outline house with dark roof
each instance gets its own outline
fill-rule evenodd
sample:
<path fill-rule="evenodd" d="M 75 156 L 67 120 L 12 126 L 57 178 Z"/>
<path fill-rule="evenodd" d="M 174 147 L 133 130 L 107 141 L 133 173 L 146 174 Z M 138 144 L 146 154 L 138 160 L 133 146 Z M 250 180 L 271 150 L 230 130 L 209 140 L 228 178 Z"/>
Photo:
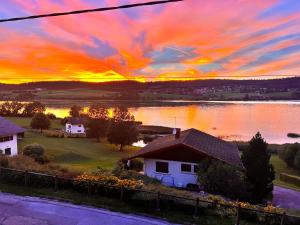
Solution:
<path fill-rule="evenodd" d="M 180 132 L 180 129 L 174 129 L 173 135 L 164 136 L 153 141 L 129 158 L 129 164 L 131 159 L 138 158 L 144 158 L 144 174 L 151 177 L 161 180 L 163 184 L 171 186 L 181 187 L 185 187 L 189 184 L 198 184 L 196 172 L 199 164 L 206 157 L 218 160 L 238 168 L 243 168 L 243 166 L 239 154 L 237 146 L 208 134 L 195 129 L 190 129 Z"/>
<path fill-rule="evenodd" d="M 83 119 L 78 117 L 69 117 L 65 126 L 66 126 L 65 129 L 67 133 L 72 134 L 85 134 L 85 130 L 84 123 Z"/>
<path fill-rule="evenodd" d="M 23 134 L 25 131 L 26 130 L 18 126 L 6 119 L 2 117 L 0 117 L 0 154 L 11 155 L 9 156 L 17 155 L 18 153 L 18 144 L 17 146 L 18 139 L 18 135 Z"/>

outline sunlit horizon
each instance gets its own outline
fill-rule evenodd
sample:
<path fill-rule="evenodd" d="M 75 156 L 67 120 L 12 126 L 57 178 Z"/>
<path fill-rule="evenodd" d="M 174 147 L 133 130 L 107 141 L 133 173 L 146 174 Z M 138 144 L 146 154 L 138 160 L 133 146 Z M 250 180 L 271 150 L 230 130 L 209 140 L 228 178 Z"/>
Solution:
<path fill-rule="evenodd" d="M 24 83 L 40 81 L 71 81 L 100 82 L 132 80 L 142 82 L 179 80 L 224 79 L 269 79 L 299 76 L 300 66 L 298 59 L 300 55 L 300 2 L 296 0 L 240 1 L 227 0 L 221 2 L 216 0 L 210 1 L 187 0 L 182 2 L 99 13 L 93 13 L 52 18 L 46 18 L 29 21 L 19 21 L 0 24 L 1 47 L 0 58 L 0 83 Z M 114 0 L 100 1 L 90 0 L 62 1 L 56 0 L 34 1 L 11 0 L 3 2 L 0 11 L 0 18 L 5 18 L 28 15 L 112 6 L 124 4 L 142 2 L 135 0 Z"/>

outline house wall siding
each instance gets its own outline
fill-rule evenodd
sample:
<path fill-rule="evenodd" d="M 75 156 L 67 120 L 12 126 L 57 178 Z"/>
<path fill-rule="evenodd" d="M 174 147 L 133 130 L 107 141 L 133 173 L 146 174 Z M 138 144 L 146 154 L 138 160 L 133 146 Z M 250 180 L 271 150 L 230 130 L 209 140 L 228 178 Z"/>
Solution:
<path fill-rule="evenodd" d="M 13 140 L 4 142 L 0 142 L 0 150 L 4 151 L 3 152 L 4 155 L 5 153 L 5 149 L 10 148 L 11 150 L 11 156 L 19 154 L 18 153 L 17 139 L 17 135 L 13 135 Z"/>
<path fill-rule="evenodd" d="M 85 132 L 85 128 L 83 124 L 81 125 L 71 125 L 73 124 L 66 123 L 66 131 L 67 133 L 76 134 L 84 134 Z"/>
<path fill-rule="evenodd" d="M 194 163 L 187 162 L 173 161 L 167 160 L 153 159 L 145 158 L 144 161 L 144 171 L 145 175 L 149 176 L 162 181 L 163 184 L 170 186 L 182 187 L 186 187 L 187 184 L 197 184 L 197 175 L 193 172 L 193 167 L 198 164 Z M 166 162 L 168 162 L 169 166 L 169 171 L 166 175 L 166 173 L 162 173 L 156 172 L 156 163 L 157 161 Z M 192 166 L 192 172 L 182 172 L 181 169 L 181 165 L 182 163 L 187 164 L 191 164 Z"/>

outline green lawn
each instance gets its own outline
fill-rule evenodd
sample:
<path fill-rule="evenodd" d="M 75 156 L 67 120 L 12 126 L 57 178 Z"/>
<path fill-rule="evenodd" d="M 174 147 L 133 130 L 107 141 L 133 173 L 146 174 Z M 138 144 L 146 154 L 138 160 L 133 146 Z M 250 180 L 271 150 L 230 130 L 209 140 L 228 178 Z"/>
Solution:
<path fill-rule="evenodd" d="M 90 171 L 94 170 L 99 166 L 105 169 L 113 169 L 117 161 L 134 153 L 139 148 L 133 147 L 127 147 L 124 152 L 118 152 L 118 146 L 112 145 L 104 141 L 100 143 L 93 139 L 79 138 L 52 138 L 46 137 L 38 133 L 34 133 L 30 131 L 27 131 L 23 140 L 19 142 L 19 150 L 21 150 L 25 145 L 33 143 L 38 143 L 45 146 L 47 155 L 52 161 L 72 170 L 83 171 Z M 299 190 L 300 188 L 296 186 L 279 180 L 279 174 L 284 172 L 293 175 L 300 176 L 300 171 L 289 168 L 286 165 L 276 154 L 272 154 L 271 161 L 275 168 L 276 176 L 275 184 Z M 9 120 L 25 128 L 29 128 L 31 118 L 22 118 L 10 117 Z M 52 127 L 57 129 L 62 128 L 59 120 L 52 120 Z M 286 145 L 270 145 L 272 148 L 281 149 Z"/>
<path fill-rule="evenodd" d="M 99 166 L 105 169 L 112 170 L 120 158 L 127 157 L 135 152 L 139 148 L 133 147 L 129 147 L 125 148 L 124 152 L 120 152 L 117 146 L 110 144 L 106 142 L 98 143 L 95 139 L 79 138 L 54 138 L 46 137 L 39 133 L 34 133 L 29 131 L 25 133 L 25 138 L 19 142 L 19 150 L 21 150 L 25 145 L 33 143 L 38 143 L 43 145 L 46 149 L 46 154 L 50 159 L 53 162 L 72 170 L 83 171 L 90 171 L 94 170 Z"/>
<path fill-rule="evenodd" d="M 287 173 L 293 175 L 300 176 L 300 170 L 297 170 L 290 168 L 287 167 L 284 161 L 281 160 L 278 156 L 279 155 L 272 154 L 271 161 L 275 169 L 276 173 L 276 178 L 274 183 L 278 185 L 283 186 L 289 188 L 295 189 L 300 191 L 300 187 L 286 182 L 280 181 L 279 178 L 280 173 Z"/>
<path fill-rule="evenodd" d="M 31 118 L 15 117 L 9 117 L 5 118 L 16 124 L 23 127 L 29 129 L 27 128 L 31 128 L 30 127 Z M 54 119 L 56 120 L 51 120 L 51 128 L 54 129 L 61 129 L 63 128 L 63 124 L 62 126 L 60 122 L 62 120 L 58 119 Z"/>
<path fill-rule="evenodd" d="M 19 151 L 21 151 L 25 145 L 36 143 L 42 144 L 46 149 L 46 154 L 52 162 L 57 163 L 63 166 L 72 170 L 83 171 L 90 171 L 94 170 L 99 166 L 105 169 L 112 170 L 120 158 L 127 157 L 135 152 L 139 148 L 135 147 L 127 146 L 123 152 L 118 151 L 118 146 L 112 145 L 105 141 L 98 143 L 95 139 L 79 138 L 53 138 L 44 136 L 39 133 L 33 132 L 29 130 L 25 134 L 25 138 L 19 142 Z M 12 117 L 8 119 L 17 124 L 23 127 L 28 128 L 30 123 L 31 118 L 20 118 Z M 60 124 L 60 120 L 52 120 L 52 128 L 62 128 L 62 125 Z"/>

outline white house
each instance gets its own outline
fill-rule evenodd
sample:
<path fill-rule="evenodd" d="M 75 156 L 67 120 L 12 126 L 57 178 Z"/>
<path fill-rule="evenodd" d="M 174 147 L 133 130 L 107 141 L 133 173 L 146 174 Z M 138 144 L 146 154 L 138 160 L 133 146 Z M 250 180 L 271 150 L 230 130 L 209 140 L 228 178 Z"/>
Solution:
<path fill-rule="evenodd" d="M 72 117 L 68 118 L 65 129 L 67 133 L 74 134 L 85 134 L 85 132 L 84 121 L 80 118 L 75 117 Z"/>
<path fill-rule="evenodd" d="M 18 147 L 17 143 L 18 141 L 18 136 L 19 134 L 23 134 L 25 131 L 26 130 L 16 125 L 2 117 L 0 117 L 0 154 L 3 154 L 11 156 L 19 154 L 18 153 Z"/>
<path fill-rule="evenodd" d="M 128 159 L 139 158 L 144 158 L 144 174 L 151 177 L 161 180 L 162 183 L 169 186 L 185 187 L 189 184 L 198 184 L 197 177 L 197 170 L 199 162 L 207 157 L 216 159 L 232 165 L 238 168 L 243 168 L 242 163 L 236 146 L 230 143 L 195 129 L 191 129 L 180 132 L 180 129 L 176 129 L 175 134 L 159 138 L 150 143 Z"/>

